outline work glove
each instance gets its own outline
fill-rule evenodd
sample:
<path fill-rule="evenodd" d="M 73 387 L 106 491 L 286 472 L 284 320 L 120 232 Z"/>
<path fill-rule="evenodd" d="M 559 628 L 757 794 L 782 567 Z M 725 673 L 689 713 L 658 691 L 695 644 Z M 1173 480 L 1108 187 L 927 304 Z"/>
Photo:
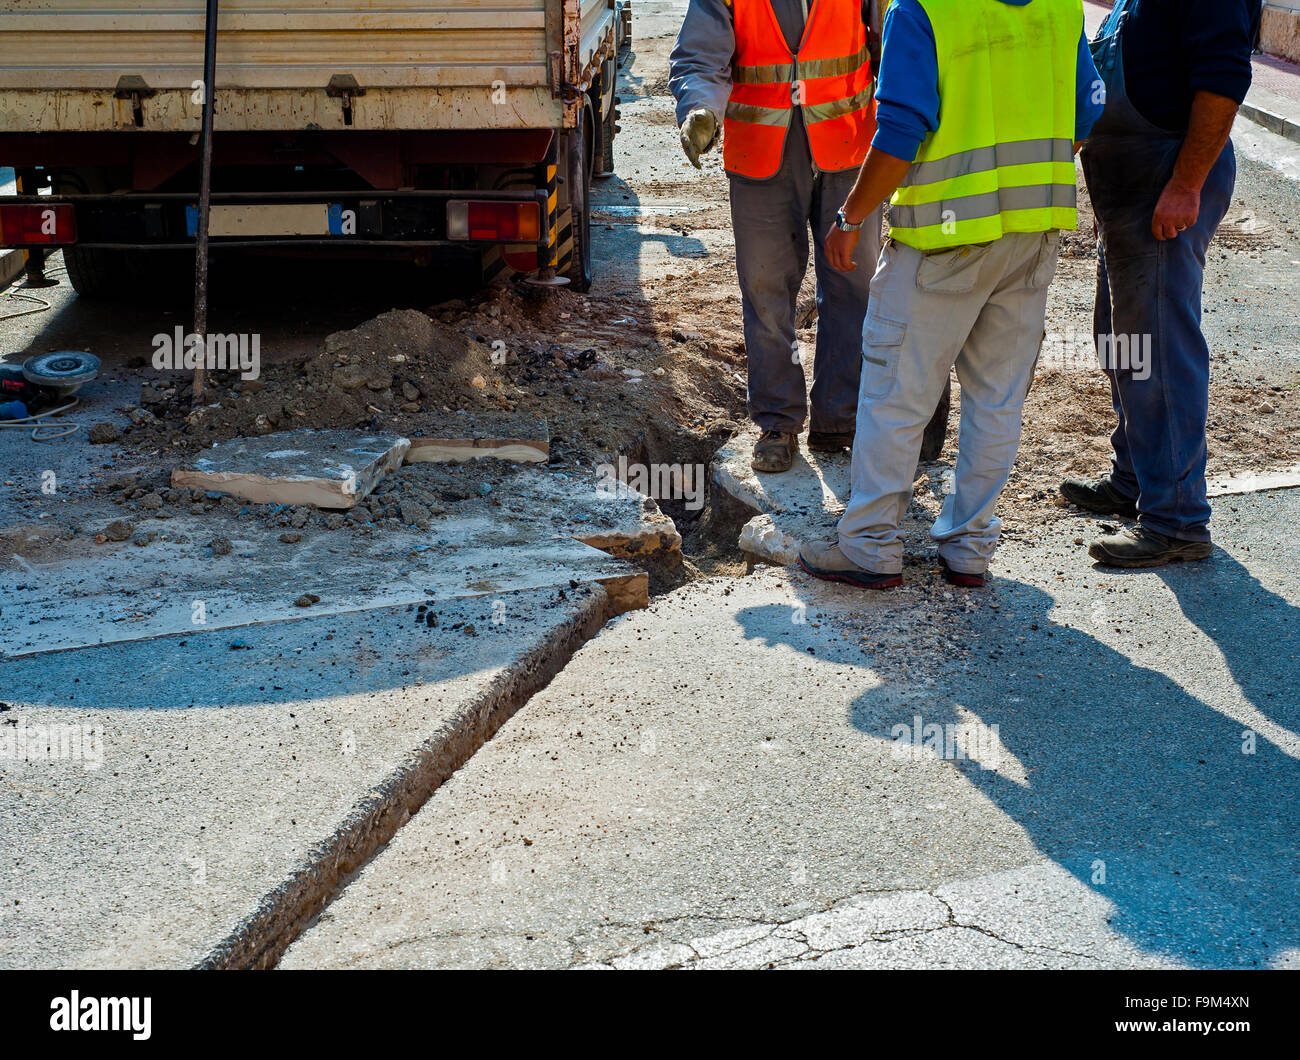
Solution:
<path fill-rule="evenodd" d="M 681 126 L 681 142 L 684 151 L 689 160 L 697 169 L 701 169 L 700 156 L 711 149 L 716 138 L 718 129 L 717 120 L 711 111 L 701 108 L 691 112 Z"/>

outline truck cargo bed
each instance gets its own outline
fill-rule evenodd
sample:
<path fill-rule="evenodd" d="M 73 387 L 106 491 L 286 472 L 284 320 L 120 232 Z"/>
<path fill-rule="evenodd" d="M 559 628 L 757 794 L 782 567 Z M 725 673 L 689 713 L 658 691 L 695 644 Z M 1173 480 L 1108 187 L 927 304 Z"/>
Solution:
<path fill-rule="evenodd" d="M 552 128 L 572 126 L 572 96 L 612 47 L 613 0 L 346 0 L 223 0 L 219 24 L 216 125 L 223 130 L 333 129 Z M 202 70 L 204 6 L 201 0 L 120 0 L 109 9 L 104 0 L 0 0 L 0 128 L 12 132 L 90 131 L 135 128 L 157 131 L 197 130 L 200 112 L 194 92 Z M 354 83 L 358 88 L 344 101 L 337 86 Z"/>

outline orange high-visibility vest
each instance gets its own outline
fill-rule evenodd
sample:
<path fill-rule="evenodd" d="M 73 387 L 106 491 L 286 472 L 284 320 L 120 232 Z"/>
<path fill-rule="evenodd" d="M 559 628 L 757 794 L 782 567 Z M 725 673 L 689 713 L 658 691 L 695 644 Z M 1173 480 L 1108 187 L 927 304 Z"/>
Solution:
<path fill-rule="evenodd" d="M 733 9 L 737 47 L 730 95 L 724 122 L 724 165 L 728 172 L 756 179 L 771 178 L 779 169 L 795 102 L 800 105 L 814 164 L 823 171 L 838 171 L 860 167 L 875 131 L 872 69 L 860 0 L 814 0 L 797 55 L 792 56 L 769 0 L 734 0 Z"/>

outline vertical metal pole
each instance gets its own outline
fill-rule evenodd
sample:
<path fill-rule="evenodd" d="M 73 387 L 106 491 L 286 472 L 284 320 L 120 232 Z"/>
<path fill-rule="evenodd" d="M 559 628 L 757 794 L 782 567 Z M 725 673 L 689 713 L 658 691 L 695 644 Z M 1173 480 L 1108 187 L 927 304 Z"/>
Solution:
<path fill-rule="evenodd" d="M 196 262 L 193 334 L 199 337 L 192 389 L 192 406 L 202 405 L 206 370 L 206 350 L 209 254 L 209 219 L 215 98 L 215 74 L 219 0 L 207 0 L 203 78 L 203 108 L 200 141 L 200 184 L 196 238 Z"/>

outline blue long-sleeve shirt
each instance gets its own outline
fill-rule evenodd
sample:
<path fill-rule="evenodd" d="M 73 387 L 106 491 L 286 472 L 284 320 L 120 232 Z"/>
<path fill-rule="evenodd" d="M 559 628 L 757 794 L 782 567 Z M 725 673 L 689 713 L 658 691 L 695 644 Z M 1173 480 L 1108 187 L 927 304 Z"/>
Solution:
<path fill-rule="evenodd" d="M 873 141 L 874 148 L 907 161 L 913 161 L 926 137 L 939 127 L 940 103 L 936 44 L 929 18 L 918 0 L 895 0 L 884 19 L 882 57 L 877 83 L 877 131 Z M 1081 36 L 1078 62 L 1075 140 L 1084 140 L 1104 109 L 1104 104 L 1096 101 L 1098 76 L 1085 35 Z M 1033 0 L 1000 0 L 1015 6 L 1025 6 Z"/>
<path fill-rule="evenodd" d="M 1133 105 L 1153 124 L 1172 131 L 1186 130 L 1195 92 L 1205 90 L 1241 103 L 1252 85 L 1251 54 L 1261 15 L 1260 0 L 1143 0 L 1126 29 L 1123 44 L 1126 87 Z"/>

